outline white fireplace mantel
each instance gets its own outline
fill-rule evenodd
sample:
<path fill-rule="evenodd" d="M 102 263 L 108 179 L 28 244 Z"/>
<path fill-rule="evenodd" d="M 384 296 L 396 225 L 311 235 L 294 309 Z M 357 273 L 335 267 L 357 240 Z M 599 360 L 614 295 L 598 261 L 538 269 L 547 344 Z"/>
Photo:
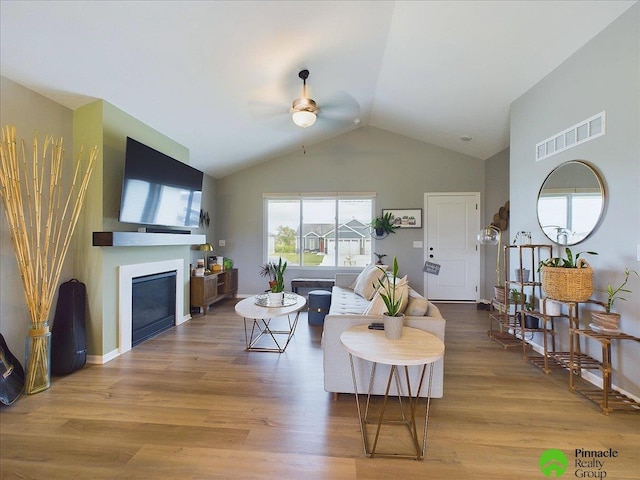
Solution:
<path fill-rule="evenodd" d="M 131 350 L 132 336 L 132 280 L 138 277 L 170 271 L 176 271 L 175 325 L 179 325 L 188 319 L 183 318 L 184 298 L 184 272 L 185 268 L 183 259 L 174 259 L 170 260 L 128 265 L 122 265 L 118 267 L 118 344 L 118 355 Z"/>

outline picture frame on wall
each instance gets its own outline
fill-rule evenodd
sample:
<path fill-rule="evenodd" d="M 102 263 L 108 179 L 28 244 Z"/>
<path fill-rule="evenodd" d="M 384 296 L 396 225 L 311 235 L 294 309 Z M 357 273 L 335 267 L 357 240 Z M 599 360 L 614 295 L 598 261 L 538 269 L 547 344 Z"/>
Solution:
<path fill-rule="evenodd" d="M 415 208 L 413 209 L 382 209 L 382 215 L 384 216 L 387 212 L 391 213 L 391 218 L 392 224 L 398 228 L 422 228 L 422 208 Z"/>

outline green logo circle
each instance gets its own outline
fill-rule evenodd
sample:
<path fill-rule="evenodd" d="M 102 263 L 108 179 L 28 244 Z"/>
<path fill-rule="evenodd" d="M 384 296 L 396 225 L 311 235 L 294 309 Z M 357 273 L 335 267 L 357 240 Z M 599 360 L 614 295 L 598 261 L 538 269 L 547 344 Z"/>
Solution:
<path fill-rule="evenodd" d="M 539 459 L 539 466 L 542 473 L 548 477 L 559 477 L 563 475 L 567 469 L 568 465 L 568 461 L 566 456 L 561 450 L 555 449 L 549 449 L 542 453 Z"/>

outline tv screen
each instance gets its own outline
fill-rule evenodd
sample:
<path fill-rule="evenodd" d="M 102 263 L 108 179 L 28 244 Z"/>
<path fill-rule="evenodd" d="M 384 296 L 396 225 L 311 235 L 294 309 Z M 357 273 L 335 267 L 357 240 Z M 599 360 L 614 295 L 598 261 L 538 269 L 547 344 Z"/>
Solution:
<path fill-rule="evenodd" d="M 151 225 L 194 228 L 199 227 L 203 176 L 202 172 L 131 138 L 127 137 L 125 162 L 119 220 L 123 222 Z"/>

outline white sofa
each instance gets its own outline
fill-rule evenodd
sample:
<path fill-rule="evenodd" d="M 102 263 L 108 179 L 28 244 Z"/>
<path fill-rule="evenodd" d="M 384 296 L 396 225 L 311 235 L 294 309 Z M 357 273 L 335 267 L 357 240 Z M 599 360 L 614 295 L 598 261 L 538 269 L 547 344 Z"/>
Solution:
<path fill-rule="evenodd" d="M 381 316 L 363 315 L 365 308 L 369 305 L 369 301 L 354 292 L 350 287 L 358 274 L 340 273 L 336 275 L 335 284 L 332 290 L 331 306 L 329 312 L 325 318 L 322 342 L 325 391 L 335 393 L 354 393 L 352 376 L 348 353 L 341 344 L 340 335 L 351 327 L 383 321 Z M 432 333 L 444 342 L 445 322 L 436 306 L 429 301 L 426 316 L 405 316 L 405 325 Z M 367 393 L 372 363 L 354 357 L 354 362 L 359 393 Z M 434 364 L 431 394 L 432 398 L 441 398 L 443 394 L 443 358 Z M 377 365 L 372 394 L 384 395 L 390 367 L 383 365 Z M 412 388 L 416 385 L 420 367 L 409 367 Z M 401 378 L 401 392 L 406 395 L 406 387 L 403 374 Z M 426 377 L 425 384 L 420 394 L 423 398 L 427 395 Z M 392 394 L 397 392 L 394 384 Z"/>

